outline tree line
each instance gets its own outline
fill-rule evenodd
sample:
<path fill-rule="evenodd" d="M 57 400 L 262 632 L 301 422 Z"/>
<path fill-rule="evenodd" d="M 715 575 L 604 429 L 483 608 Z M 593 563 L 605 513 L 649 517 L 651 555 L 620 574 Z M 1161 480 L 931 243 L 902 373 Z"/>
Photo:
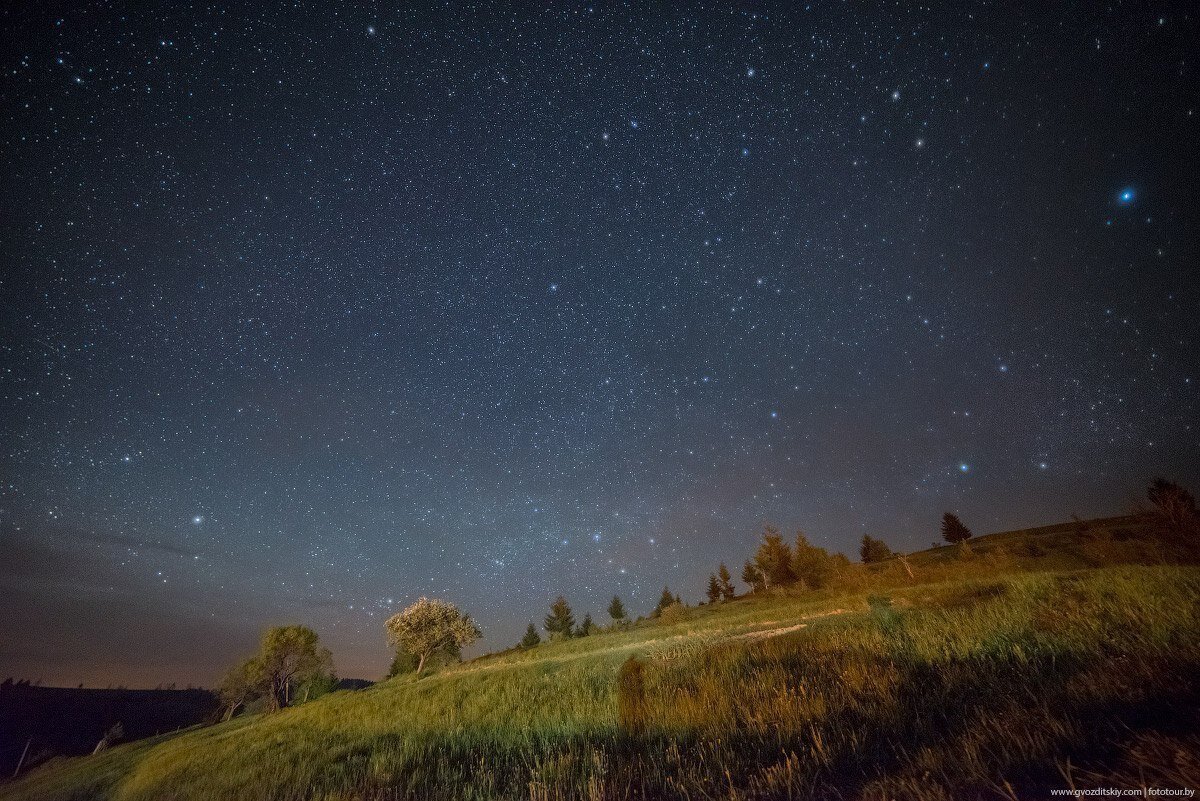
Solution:
<path fill-rule="evenodd" d="M 316 633 L 303 625 L 274 627 L 264 632 L 257 653 L 232 667 L 218 688 L 226 720 L 246 708 L 270 712 L 313 699 L 333 690 L 337 685 L 330 652 L 320 646 Z M 388 677 L 411 672 L 419 676 L 432 666 L 460 662 L 462 650 L 477 641 L 482 633 L 472 619 L 448 601 L 423 597 L 385 622 L 388 642 L 396 650 Z M 810 542 L 801 530 L 790 544 L 776 527 L 767 524 L 753 556 L 744 563 L 740 578 L 752 593 L 781 588 L 818 590 L 829 585 L 838 574 L 850 568 L 851 562 L 843 553 L 831 552 Z M 1194 549 L 1200 536 L 1200 518 L 1194 497 L 1180 485 L 1160 478 L 1153 481 L 1146 493 L 1149 505 L 1137 510 L 1154 522 L 1155 529 L 1163 538 Z M 578 623 L 568 600 L 560 595 L 552 602 L 541 626 L 550 641 L 586 637 L 605 631 L 623 630 L 633 624 L 621 597 L 614 595 L 606 610 L 611 621 L 605 628 L 594 622 L 589 612 Z M 723 603 L 737 598 L 732 576 L 724 562 L 709 576 L 705 594 L 709 604 Z M 865 565 L 898 558 L 907 568 L 906 557 L 878 538 L 863 535 L 858 554 Z M 649 617 L 669 623 L 681 620 L 687 608 L 680 596 L 665 586 Z M 943 541 L 964 547 L 974 534 L 955 513 L 947 512 L 942 516 L 940 532 Z M 532 620 L 516 648 L 534 648 L 544 640 Z"/>

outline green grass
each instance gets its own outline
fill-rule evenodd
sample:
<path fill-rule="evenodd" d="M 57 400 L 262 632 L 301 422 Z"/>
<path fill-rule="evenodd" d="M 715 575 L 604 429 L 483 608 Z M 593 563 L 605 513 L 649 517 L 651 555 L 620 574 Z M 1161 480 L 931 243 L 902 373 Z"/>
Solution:
<path fill-rule="evenodd" d="M 484 658 L 425 678 L 402 677 L 360 692 L 337 693 L 301 707 L 115 748 L 100 756 L 58 761 L 0 789 L 3 799 L 352 799 L 897 798 L 938 799 L 1045 797 L 1048 787 L 1200 786 L 1200 742 L 1196 722 L 1200 683 L 1200 568 L 1173 563 L 1147 536 L 1123 537 L 1101 527 L 1101 533 L 1073 528 L 980 540 L 969 552 L 945 547 L 910 557 L 911 578 L 898 562 L 855 569 L 819 593 L 752 598 L 694 610 L 677 625 L 643 624 L 631 629 Z M 631 655 L 646 661 L 635 720 L 618 720 L 617 672 Z M 802 624 L 806 626 L 776 637 L 745 636 Z"/>

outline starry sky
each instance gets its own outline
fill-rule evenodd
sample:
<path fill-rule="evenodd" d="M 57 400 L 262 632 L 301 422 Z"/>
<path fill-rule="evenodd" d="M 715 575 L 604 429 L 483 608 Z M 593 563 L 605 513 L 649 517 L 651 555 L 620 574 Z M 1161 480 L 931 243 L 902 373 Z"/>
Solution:
<path fill-rule="evenodd" d="M 907 551 L 929 546 L 943 511 L 956 510 L 977 533 L 1127 510 L 1151 477 L 1163 473 L 1197 489 L 1200 96 L 1196 12 L 1190 3 L 886 4 L 378 4 L 294 3 L 216 4 L 79 2 L 4 7 L 0 122 L 0 673 L 66 684 L 212 684 L 267 625 L 300 622 L 317 629 L 343 676 L 381 677 L 389 660 L 382 621 L 422 594 L 455 600 L 484 627 L 483 649 L 508 647 L 560 592 L 598 620 L 614 592 L 637 614 L 651 609 L 664 583 L 696 602 L 718 560 L 739 570 L 765 520 L 852 555 L 865 532 Z"/>

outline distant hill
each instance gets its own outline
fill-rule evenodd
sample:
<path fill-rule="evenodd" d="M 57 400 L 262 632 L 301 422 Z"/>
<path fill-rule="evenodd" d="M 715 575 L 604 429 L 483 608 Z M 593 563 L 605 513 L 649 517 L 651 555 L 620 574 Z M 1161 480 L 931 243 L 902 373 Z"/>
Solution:
<path fill-rule="evenodd" d="M 10 777 L 27 744 L 26 768 L 53 757 L 90 754 L 104 734 L 116 723 L 122 724 L 127 742 L 211 721 L 217 709 L 217 699 L 211 692 L 200 689 L 170 690 L 138 690 L 47 687 L 7 682 L 0 685 L 0 773 Z"/>

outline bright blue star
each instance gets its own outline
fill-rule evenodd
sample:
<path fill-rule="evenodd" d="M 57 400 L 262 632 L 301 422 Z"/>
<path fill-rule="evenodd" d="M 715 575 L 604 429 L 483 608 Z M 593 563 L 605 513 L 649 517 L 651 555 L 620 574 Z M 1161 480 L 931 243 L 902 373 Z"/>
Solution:
<path fill-rule="evenodd" d="M 1127 187 L 1121 191 L 1118 197 L 1119 201 L 1122 205 L 1127 205 L 1133 202 L 1135 195 L 1133 188 Z"/>
<path fill-rule="evenodd" d="M 967 463 L 960 463 L 959 470 L 964 473 L 968 472 L 970 468 Z"/>

